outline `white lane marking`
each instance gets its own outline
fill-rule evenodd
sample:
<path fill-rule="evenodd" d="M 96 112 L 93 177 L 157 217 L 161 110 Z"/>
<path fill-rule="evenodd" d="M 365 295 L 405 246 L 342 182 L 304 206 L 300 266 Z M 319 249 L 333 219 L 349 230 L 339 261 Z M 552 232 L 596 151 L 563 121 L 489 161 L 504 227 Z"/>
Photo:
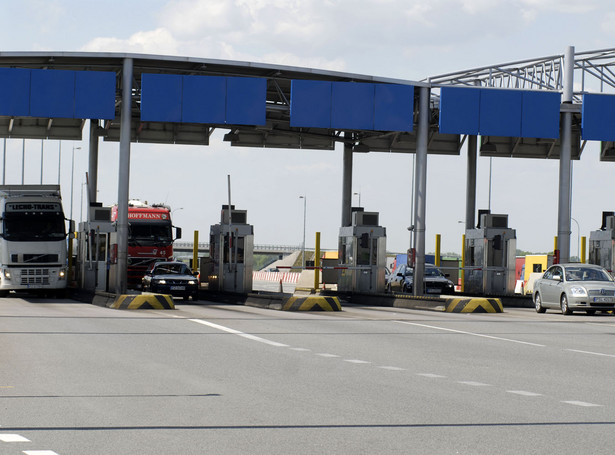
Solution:
<path fill-rule="evenodd" d="M 305 348 L 290 348 L 291 350 L 301 352 L 309 352 L 312 350 Z"/>
<path fill-rule="evenodd" d="M 417 373 L 418 376 L 421 376 L 429 378 L 433 378 L 437 379 L 446 378 L 446 376 L 436 374 L 428 373 Z"/>
<path fill-rule="evenodd" d="M 31 441 L 17 434 L 0 434 L 0 441 L 5 442 L 31 442 Z"/>
<path fill-rule="evenodd" d="M 525 396 L 529 397 L 533 397 L 542 396 L 542 394 L 528 391 L 516 390 L 507 390 L 507 394 L 508 393 Z"/>
<path fill-rule="evenodd" d="M 346 362 L 357 364 L 367 364 L 371 363 L 371 362 L 355 359 L 344 359 L 345 363 Z"/>
<path fill-rule="evenodd" d="M 288 347 L 288 345 L 281 343 L 276 342 L 269 340 L 256 336 L 244 333 L 240 331 L 223 326 L 199 319 L 190 319 L 190 321 L 205 325 L 213 328 L 233 334 L 255 341 L 256 341 L 273 346 L 280 347 Z"/>
<path fill-rule="evenodd" d="M 578 350 L 572 349 L 566 349 L 566 351 L 574 352 L 579 353 L 593 355 L 597 356 L 610 357 L 615 358 L 615 355 L 602 353 L 595 352 L 589 351 Z"/>
<path fill-rule="evenodd" d="M 562 401 L 562 403 L 578 406 L 585 407 L 602 407 L 603 405 L 579 401 Z"/>
<path fill-rule="evenodd" d="M 517 340 L 499 337 L 493 336 L 470 332 L 452 329 L 434 326 L 423 324 L 407 322 L 408 321 L 396 321 L 394 322 L 410 325 L 428 328 L 439 330 L 480 337 L 502 341 L 504 341 L 527 345 L 539 347 L 545 347 L 545 345 L 528 342 Z"/>
<path fill-rule="evenodd" d="M 55 452 L 50 450 L 31 450 L 29 451 L 24 451 L 22 452 L 26 455 L 59 455 Z"/>
<path fill-rule="evenodd" d="M 483 382 L 469 381 L 458 381 L 459 384 L 467 385 L 476 387 L 480 387 L 491 386 L 490 384 L 482 383 Z"/>
<path fill-rule="evenodd" d="M 318 356 L 329 358 L 336 358 L 341 356 L 333 354 L 325 353 L 319 353 Z"/>
<path fill-rule="evenodd" d="M 407 371 L 405 370 L 407 369 L 398 367 L 392 366 L 381 366 L 377 367 L 379 368 L 391 371 Z"/>

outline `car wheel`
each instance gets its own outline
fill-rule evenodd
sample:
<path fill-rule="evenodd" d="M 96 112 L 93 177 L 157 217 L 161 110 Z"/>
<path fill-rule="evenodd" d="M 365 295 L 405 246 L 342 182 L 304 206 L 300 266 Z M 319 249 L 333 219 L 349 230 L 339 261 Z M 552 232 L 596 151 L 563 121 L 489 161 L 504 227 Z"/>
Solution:
<path fill-rule="evenodd" d="M 596 312 L 596 310 L 586 310 L 586 314 L 589 315 L 594 315 Z"/>
<path fill-rule="evenodd" d="M 567 315 L 571 315 L 572 313 L 571 309 L 569 307 L 567 297 L 564 293 L 561 297 L 561 303 L 560 301 L 561 310 L 562 314 Z"/>
<path fill-rule="evenodd" d="M 536 312 L 539 313 L 544 313 L 546 312 L 546 308 L 542 306 L 540 294 L 538 293 L 537 293 L 534 300 Z"/>

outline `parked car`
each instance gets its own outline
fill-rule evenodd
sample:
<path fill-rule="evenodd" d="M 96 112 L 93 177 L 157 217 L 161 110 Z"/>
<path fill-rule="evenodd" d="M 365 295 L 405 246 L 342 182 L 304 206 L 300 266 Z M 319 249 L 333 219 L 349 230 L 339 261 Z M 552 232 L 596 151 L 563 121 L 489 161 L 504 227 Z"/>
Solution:
<path fill-rule="evenodd" d="M 193 300 L 198 300 L 198 282 L 197 273 L 193 274 L 187 265 L 181 262 L 159 262 L 151 264 L 142 280 L 142 290 L 156 293 L 169 294 L 173 296 L 182 297 L 187 301 L 191 296 Z"/>
<path fill-rule="evenodd" d="M 446 277 L 438 268 L 431 264 L 426 264 L 423 280 L 424 284 L 424 294 L 452 294 L 456 291 L 453 282 Z M 413 293 L 413 273 L 414 269 L 405 264 L 398 266 L 394 273 L 390 275 L 389 279 L 386 284 L 386 290 L 389 292 L 397 291 Z"/>
<path fill-rule="evenodd" d="M 575 263 L 577 264 L 560 264 L 554 265 L 547 269 L 541 278 L 536 281 L 534 285 L 533 300 L 537 313 L 543 313 L 548 309 L 560 309 L 563 314 L 569 315 L 574 311 L 581 310 L 591 315 L 598 311 L 604 311 L 615 310 L 615 282 L 607 270 L 600 266 Z"/>

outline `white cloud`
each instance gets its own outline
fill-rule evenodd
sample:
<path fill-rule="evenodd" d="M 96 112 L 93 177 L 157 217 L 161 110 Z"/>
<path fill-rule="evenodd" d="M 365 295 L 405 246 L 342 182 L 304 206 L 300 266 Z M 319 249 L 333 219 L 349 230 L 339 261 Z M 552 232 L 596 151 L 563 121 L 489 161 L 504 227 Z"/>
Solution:
<path fill-rule="evenodd" d="M 162 28 L 158 28 L 154 30 L 137 32 L 126 39 L 111 37 L 104 37 L 96 38 L 85 44 L 81 49 L 82 51 L 97 52 L 128 52 L 158 54 L 169 54 L 171 55 L 178 54 L 179 50 L 178 43 L 168 30 Z"/>

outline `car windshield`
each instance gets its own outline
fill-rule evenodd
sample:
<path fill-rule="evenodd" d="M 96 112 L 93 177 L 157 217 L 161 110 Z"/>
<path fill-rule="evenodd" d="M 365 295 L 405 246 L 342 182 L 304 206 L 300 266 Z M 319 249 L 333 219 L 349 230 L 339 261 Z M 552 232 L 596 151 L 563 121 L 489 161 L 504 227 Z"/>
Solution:
<path fill-rule="evenodd" d="M 434 267 L 426 267 L 425 270 L 425 276 L 438 277 L 444 276 L 443 275 L 440 270 Z"/>
<path fill-rule="evenodd" d="M 165 264 L 161 265 L 157 265 L 153 270 L 153 275 L 166 274 L 189 274 L 188 267 L 184 264 Z"/>
<path fill-rule="evenodd" d="M 566 275 L 566 281 L 612 281 L 611 277 L 606 271 L 599 269 L 587 267 L 566 267 L 565 271 Z"/>

